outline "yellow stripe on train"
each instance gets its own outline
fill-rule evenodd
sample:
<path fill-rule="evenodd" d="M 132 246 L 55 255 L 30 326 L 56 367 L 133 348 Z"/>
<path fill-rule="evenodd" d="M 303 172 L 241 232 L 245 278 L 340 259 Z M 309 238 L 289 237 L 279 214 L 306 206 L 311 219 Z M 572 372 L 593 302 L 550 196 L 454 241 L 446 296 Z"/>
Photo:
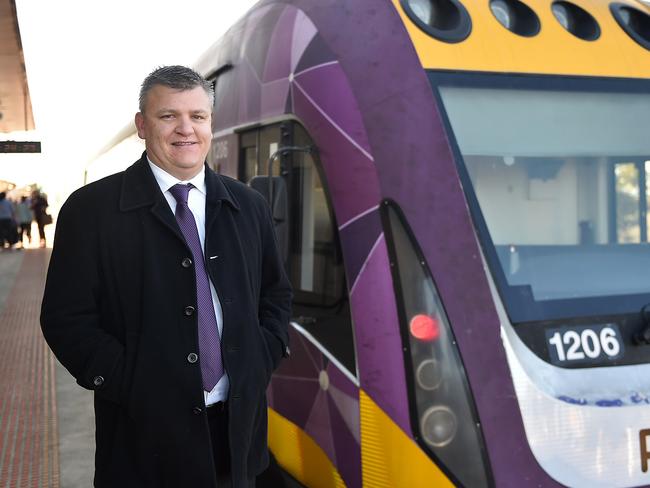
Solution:
<path fill-rule="evenodd" d="M 315 488 L 344 488 L 345 484 L 336 468 L 326 454 L 315 441 L 298 426 L 276 412 L 268 408 L 268 438 L 269 446 L 279 465 L 296 479 L 307 486 Z"/>
<path fill-rule="evenodd" d="M 411 488 L 428 487 L 450 487 L 454 486 L 429 457 L 390 418 L 365 392 L 360 391 L 360 402 L 362 475 L 363 486 L 377 488 L 392 488 L 402 486 Z M 309 435 L 296 425 L 273 410 L 269 408 L 269 446 L 280 466 L 302 483 L 313 488 L 337 488 L 346 486 L 338 471 L 330 459 Z"/>
<path fill-rule="evenodd" d="M 460 0 L 472 19 L 472 33 L 462 42 L 448 43 L 436 39 L 421 30 L 408 18 L 398 0 L 392 0 L 403 20 L 424 69 L 439 69 L 496 72 L 527 73 L 644 78 L 650 78 L 650 52 L 628 36 L 615 20 L 609 8 L 610 0 L 571 0 L 588 12 L 597 20 L 601 30 L 600 37 L 594 41 L 587 41 L 576 37 L 565 30 L 555 18 L 551 10 L 552 0 L 523 0 L 537 15 L 541 24 L 540 32 L 532 37 L 523 37 L 513 33 L 502 26 L 492 14 L 488 0 Z M 638 0 L 618 0 L 622 3 L 640 10 L 650 11 Z"/>
<path fill-rule="evenodd" d="M 362 469 L 363 486 L 382 488 L 407 487 L 411 488 L 428 487 L 450 487 L 454 486 L 442 472 L 411 438 L 407 436 L 390 418 L 365 392 L 361 390 L 360 395 L 361 432 Z"/>

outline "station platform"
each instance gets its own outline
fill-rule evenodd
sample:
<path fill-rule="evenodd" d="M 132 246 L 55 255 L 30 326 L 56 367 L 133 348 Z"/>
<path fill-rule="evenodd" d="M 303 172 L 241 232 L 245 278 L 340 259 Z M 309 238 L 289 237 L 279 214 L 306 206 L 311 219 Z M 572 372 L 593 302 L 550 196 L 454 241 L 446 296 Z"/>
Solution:
<path fill-rule="evenodd" d="M 93 486 L 94 462 L 94 426 L 93 393 L 78 386 L 75 380 L 56 359 L 42 336 L 39 319 L 42 296 L 51 249 L 27 248 L 23 250 L 0 250 L 0 488 L 89 488 Z M 302 488 L 300 484 L 274 466 L 258 477 L 257 486 L 261 488 Z"/>
<path fill-rule="evenodd" d="M 91 392 L 82 389 L 54 357 L 43 338 L 39 323 L 40 305 L 50 253 L 49 249 L 27 248 L 23 250 L 0 250 L 0 488 L 91 488 L 94 466 L 94 418 Z"/>

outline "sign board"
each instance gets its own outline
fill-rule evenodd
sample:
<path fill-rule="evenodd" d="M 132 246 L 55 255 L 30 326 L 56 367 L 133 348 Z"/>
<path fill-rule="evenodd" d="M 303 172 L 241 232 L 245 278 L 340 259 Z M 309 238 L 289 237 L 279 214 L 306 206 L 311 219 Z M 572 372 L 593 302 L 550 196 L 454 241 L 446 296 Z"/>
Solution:
<path fill-rule="evenodd" d="M 15 141 L 0 141 L 0 153 L 41 153 L 41 142 Z"/>

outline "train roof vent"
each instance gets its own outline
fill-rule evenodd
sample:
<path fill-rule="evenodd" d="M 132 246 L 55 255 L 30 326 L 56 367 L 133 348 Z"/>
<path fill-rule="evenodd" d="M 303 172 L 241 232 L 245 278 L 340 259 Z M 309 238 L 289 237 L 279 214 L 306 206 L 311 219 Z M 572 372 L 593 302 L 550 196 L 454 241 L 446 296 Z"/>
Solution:
<path fill-rule="evenodd" d="M 650 15 L 645 12 L 624 4 L 618 3 L 611 3 L 610 9 L 615 19 L 624 31 L 634 40 L 646 49 L 650 50 Z"/>
<path fill-rule="evenodd" d="M 464 6 L 457 0 L 401 0 L 402 7 L 410 19 L 422 30 L 433 37 L 444 42 L 455 43 L 460 42 L 467 38 L 470 34 L 472 25 L 470 16 Z"/>
<path fill-rule="evenodd" d="M 554 1 L 551 7 L 553 14 L 560 24 L 570 33 L 581 39 L 589 41 L 593 41 L 599 38 L 600 34 L 600 28 L 596 20 L 587 11 L 576 5 L 567 1 Z"/>
<path fill-rule="evenodd" d="M 518 0 L 490 0 L 490 8 L 493 14 L 500 24 L 512 32 L 521 36 L 528 37 L 532 37 L 539 33 L 541 26 L 538 16 L 531 8 L 524 3 Z"/>

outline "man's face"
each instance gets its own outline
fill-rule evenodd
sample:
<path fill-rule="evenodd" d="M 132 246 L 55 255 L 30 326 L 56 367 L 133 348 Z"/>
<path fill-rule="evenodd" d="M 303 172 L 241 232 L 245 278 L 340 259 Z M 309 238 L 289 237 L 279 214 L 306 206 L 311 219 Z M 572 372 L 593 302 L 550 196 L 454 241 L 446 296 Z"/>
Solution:
<path fill-rule="evenodd" d="M 182 91 L 156 84 L 146 95 L 144 111 L 136 114 L 135 121 L 139 137 L 144 139 L 148 156 L 153 163 L 181 180 L 188 180 L 200 172 L 210 147 L 211 139 L 211 112 L 210 99 L 202 87 Z"/>

